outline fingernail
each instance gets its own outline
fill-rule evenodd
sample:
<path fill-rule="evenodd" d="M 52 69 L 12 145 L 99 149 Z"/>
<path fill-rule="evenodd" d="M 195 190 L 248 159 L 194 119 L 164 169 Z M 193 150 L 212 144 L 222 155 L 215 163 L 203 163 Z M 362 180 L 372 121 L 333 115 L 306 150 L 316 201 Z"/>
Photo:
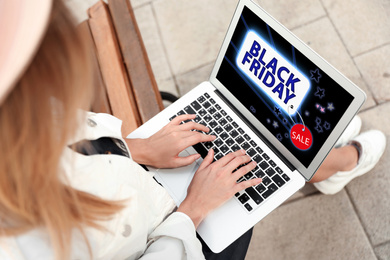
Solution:
<path fill-rule="evenodd" d="M 244 154 L 247 152 L 243 149 L 241 149 L 241 153 Z"/>

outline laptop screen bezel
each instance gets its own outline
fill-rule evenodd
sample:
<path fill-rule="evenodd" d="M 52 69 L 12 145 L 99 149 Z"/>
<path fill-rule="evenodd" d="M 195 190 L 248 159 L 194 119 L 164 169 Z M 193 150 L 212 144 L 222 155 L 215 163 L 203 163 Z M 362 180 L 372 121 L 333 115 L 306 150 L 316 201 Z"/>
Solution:
<path fill-rule="evenodd" d="M 366 98 L 365 93 L 336 69 L 280 23 L 259 6 L 250 0 L 240 0 L 238 4 L 213 68 L 209 80 L 256 129 L 286 158 L 303 176 L 306 180 L 310 180 L 345 129 L 363 104 Z M 269 26 L 309 59 L 324 72 L 329 75 L 332 79 L 347 91 L 353 96 L 353 101 L 343 115 L 323 145 L 317 153 L 308 167 L 306 167 L 269 131 L 233 94 L 217 79 L 217 75 L 234 32 L 243 10 L 245 6 L 248 8 Z"/>

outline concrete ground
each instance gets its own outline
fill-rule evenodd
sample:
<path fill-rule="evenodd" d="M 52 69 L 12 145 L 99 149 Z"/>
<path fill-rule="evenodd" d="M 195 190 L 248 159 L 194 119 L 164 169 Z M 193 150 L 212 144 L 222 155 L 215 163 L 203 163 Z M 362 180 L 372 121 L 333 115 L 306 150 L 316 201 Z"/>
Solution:
<path fill-rule="evenodd" d="M 388 145 L 383 157 L 375 168 L 364 176 L 354 180 L 336 195 L 328 196 L 321 194 L 309 183 L 289 200 L 255 226 L 253 238 L 246 259 L 354 259 L 390 259 L 390 160 L 390 149 Z M 390 100 L 390 0 L 302 0 L 298 1 L 286 0 L 275 1 L 257 0 L 259 4 L 329 62 L 366 92 L 367 100 L 359 114 L 363 120 L 362 131 L 374 128 L 383 131 L 390 140 L 390 122 L 389 118 Z M 131 0 L 159 88 L 180 96 L 208 78 L 238 0 Z M 85 9 L 98 0 L 67 0 L 80 20 L 85 18 Z"/>

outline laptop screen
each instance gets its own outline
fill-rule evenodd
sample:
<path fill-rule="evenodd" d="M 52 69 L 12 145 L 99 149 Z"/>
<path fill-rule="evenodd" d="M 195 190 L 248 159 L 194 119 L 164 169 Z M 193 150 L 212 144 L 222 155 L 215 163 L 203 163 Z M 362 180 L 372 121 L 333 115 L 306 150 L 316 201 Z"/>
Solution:
<path fill-rule="evenodd" d="M 352 102 L 354 97 L 318 67 L 249 9 L 245 5 L 217 74 L 216 78 L 255 116 L 268 131 L 306 167 L 308 167 Z"/>

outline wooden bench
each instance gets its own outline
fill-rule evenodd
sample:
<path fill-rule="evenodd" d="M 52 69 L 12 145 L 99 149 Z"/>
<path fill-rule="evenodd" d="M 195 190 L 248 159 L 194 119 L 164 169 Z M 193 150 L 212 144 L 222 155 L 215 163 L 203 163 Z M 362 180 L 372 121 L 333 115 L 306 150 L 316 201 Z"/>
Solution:
<path fill-rule="evenodd" d="M 163 105 L 160 93 L 157 86 L 135 17 L 132 7 L 129 0 L 108 0 L 108 4 L 102 1 L 98 2 L 88 10 L 89 19 L 81 24 L 81 27 L 86 30 L 94 47 L 93 51 L 95 60 L 96 82 L 99 88 L 92 110 L 96 112 L 110 113 L 123 121 L 122 132 L 123 136 L 127 136 L 132 131 L 155 115 L 163 109 Z"/>

